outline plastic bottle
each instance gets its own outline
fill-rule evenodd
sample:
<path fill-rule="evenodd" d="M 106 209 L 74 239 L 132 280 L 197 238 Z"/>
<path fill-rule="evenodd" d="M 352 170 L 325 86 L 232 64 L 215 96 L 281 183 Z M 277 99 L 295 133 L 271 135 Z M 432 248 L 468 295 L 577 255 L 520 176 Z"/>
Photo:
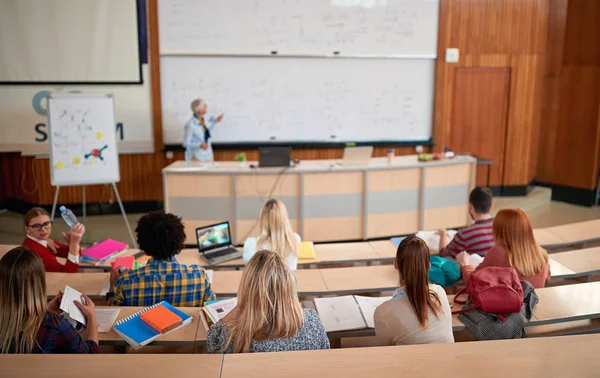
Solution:
<path fill-rule="evenodd" d="M 185 152 L 185 165 L 186 167 L 190 167 L 191 165 L 192 157 L 192 153 L 189 147 L 186 147 Z"/>
<path fill-rule="evenodd" d="M 72 211 L 64 206 L 62 206 L 58 209 L 60 209 L 61 215 L 64 220 L 69 227 L 73 227 L 74 225 L 79 223 L 78 219 Z"/>

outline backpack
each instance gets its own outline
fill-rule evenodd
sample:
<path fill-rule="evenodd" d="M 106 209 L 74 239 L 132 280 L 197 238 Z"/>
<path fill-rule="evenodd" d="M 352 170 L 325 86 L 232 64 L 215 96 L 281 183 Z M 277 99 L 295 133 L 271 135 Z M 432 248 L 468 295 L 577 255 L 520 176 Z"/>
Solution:
<path fill-rule="evenodd" d="M 445 287 L 453 285 L 456 281 L 460 279 L 461 275 L 460 269 L 457 264 L 453 261 L 444 258 L 439 256 L 433 255 L 435 256 L 430 256 L 430 260 L 429 281 L 432 283 Z"/>
<path fill-rule="evenodd" d="M 458 292 L 453 301 L 458 304 L 465 304 L 465 301 L 458 300 L 458 297 L 466 291 L 473 306 L 469 308 L 454 312 L 453 314 L 466 312 L 477 308 L 486 313 L 490 313 L 499 314 L 499 318 L 504 321 L 507 314 L 520 312 L 522 307 L 524 298 L 523 289 L 517 273 L 515 269 L 506 267 L 486 267 L 475 271 L 468 282 L 466 287 Z"/>

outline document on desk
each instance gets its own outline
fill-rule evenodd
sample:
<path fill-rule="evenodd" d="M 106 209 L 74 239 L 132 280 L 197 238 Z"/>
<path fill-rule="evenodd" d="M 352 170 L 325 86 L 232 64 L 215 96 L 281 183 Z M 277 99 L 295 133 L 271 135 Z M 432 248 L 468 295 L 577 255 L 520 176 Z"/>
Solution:
<path fill-rule="evenodd" d="M 375 297 L 353 296 L 359 306 L 365 320 L 368 328 L 375 328 L 374 321 L 374 315 L 376 308 L 393 297 L 388 296 L 384 297 Z"/>
<path fill-rule="evenodd" d="M 60 306 L 60 309 L 66 313 L 72 319 L 84 325 L 86 325 L 87 322 L 85 317 L 81 310 L 76 306 L 74 302 L 76 301 L 83 304 L 83 298 L 82 293 L 74 289 L 67 285 L 64 290 L 63 295 Z"/>
<path fill-rule="evenodd" d="M 105 333 L 109 332 L 117 318 L 120 312 L 121 308 L 102 308 L 100 309 L 96 308 L 95 310 L 97 322 L 97 329 L 99 333 Z"/>
<path fill-rule="evenodd" d="M 438 234 L 437 236 L 437 231 L 419 231 L 414 235 L 425 241 L 425 242 L 430 250 L 439 250 L 439 246 L 440 238 Z M 458 231 L 452 230 L 446 230 L 450 241 L 453 239 L 457 232 Z"/>

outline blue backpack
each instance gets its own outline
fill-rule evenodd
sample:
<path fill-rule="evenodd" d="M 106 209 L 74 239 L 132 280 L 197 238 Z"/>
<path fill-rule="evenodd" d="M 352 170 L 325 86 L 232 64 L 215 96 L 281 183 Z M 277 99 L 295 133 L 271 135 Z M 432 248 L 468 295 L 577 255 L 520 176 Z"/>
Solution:
<path fill-rule="evenodd" d="M 429 272 L 429 281 L 432 283 L 437 284 L 444 287 L 451 286 L 457 281 L 461 278 L 461 273 L 458 264 L 451 260 L 446 259 L 442 257 L 434 255 L 435 256 L 430 256 L 430 262 L 431 266 Z"/>

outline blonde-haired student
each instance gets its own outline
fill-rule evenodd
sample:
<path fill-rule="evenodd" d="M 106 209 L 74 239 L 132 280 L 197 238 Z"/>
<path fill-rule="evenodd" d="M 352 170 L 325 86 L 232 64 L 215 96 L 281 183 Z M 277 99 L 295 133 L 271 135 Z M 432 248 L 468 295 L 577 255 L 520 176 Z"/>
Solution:
<path fill-rule="evenodd" d="M 499 267 L 511 267 L 515 269 L 520 279 L 528 282 L 535 288 L 542 288 L 551 277 L 548 253 L 536 243 L 531 224 L 527 215 L 522 209 L 504 209 L 499 211 L 494 219 L 492 228 L 495 246 L 489 251 L 477 269 L 494 266 Z M 465 253 L 460 253 L 456 259 L 461 267 L 462 276 L 465 283 L 469 280 L 476 268 L 468 264 L 469 258 Z"/>
<path fill-rule="evenodd" d="M 256 252 L 262 250 L 267 250 L 275 252 L 285 261 L 292 272 L 296 270 L 297 266 L 299 249 L 301 239 L 299 235 L 295 233 L 291 226 L 287 210 L 283 202 L 276 199 L 270 199 L 264 203 L 261 211 L 259 221 L 259 225 L 261 233 L 258 238 L 248 238 L 244 244 L 243 253 L 243 260 L 246 265 Z"/>
<path fill-rule="evenodd" d="M 207 345 L 209 353 L 238 353 L 330 349 L 329 341 L 318 314 L 312 309 L 303 309 L 296 293 L 294 277 L 279 255 L 270 251 L 259 251 L 252 258 L 244 270 L 238 290 L 237 297 L 238 303 L 236 308 L 222 320 L 211 327 L 208 333 Z"/>
<path fill-rule="evenodd" d="M 415 236 L 409 236 L 402 241 L 398 248 L 394 265 L 399 274 L 400 286 L 395 292 L 392 299 L 382 304 L 375 310 L 374 318 L 376 338 L 379 345 L 400 345 L 446 343 L 454 343 L 451 308 L 443 287 L 428 282 L 428 273 L 430 266 L 430 253 L 425 241 Z"/>
<path fill-rule="evenodd" d="M 98 353 L 98 336 L 94 302 L 84 295 L 84 305 L 78 302 L 74 302 L 87 318 L 87 340 L 83 340 L 67 320 L 59 315 L 59 309 L 62 293 L 48 303 L 46 299 L 46 286 L 44 266 L 40 257 L 34 252 L 24 247 L 17 247 L 10 251 L 0 259 L 0 353 Z"/>

